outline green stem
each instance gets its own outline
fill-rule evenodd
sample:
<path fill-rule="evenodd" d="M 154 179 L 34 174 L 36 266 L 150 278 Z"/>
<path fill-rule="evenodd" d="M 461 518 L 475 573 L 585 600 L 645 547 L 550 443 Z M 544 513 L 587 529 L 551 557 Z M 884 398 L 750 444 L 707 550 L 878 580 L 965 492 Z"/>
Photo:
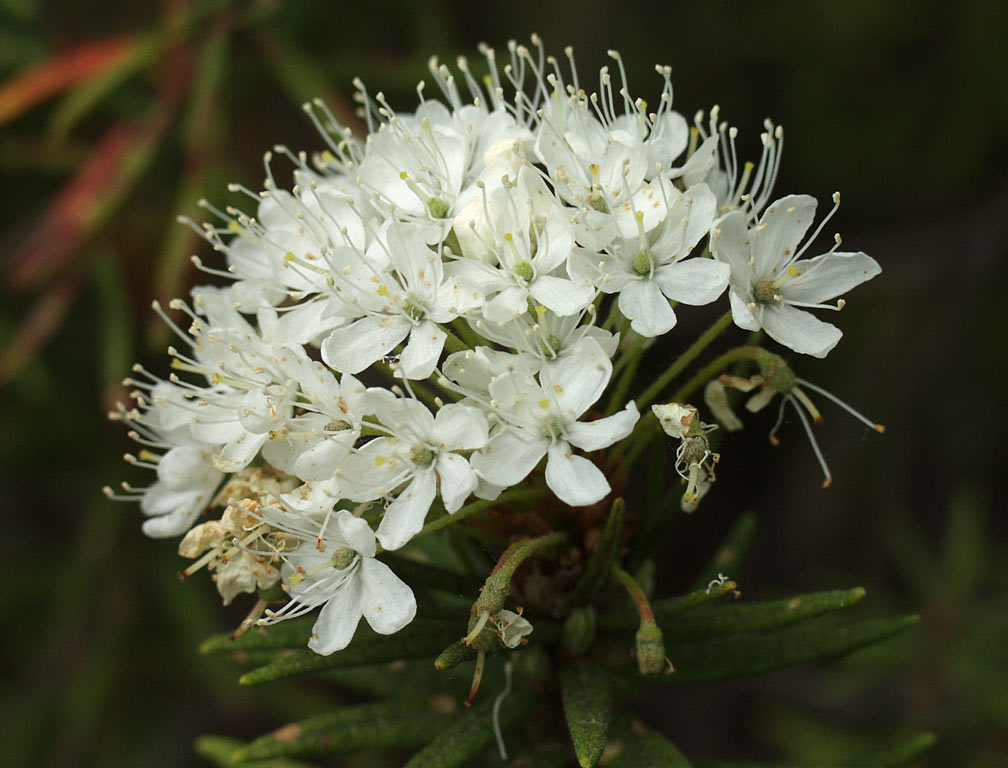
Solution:
<path fill-rule="evenodd" d="M 680 387 L 673 396 L 673 402 L 682 403 L 716 374 L 733 363 L 745 359 L 755 359 L 757 347 L 741 346 L 727 351 L 702 368 L 690 379 Z"/>
<path fill-rule="evenodd" d="M 496 500 L 480 500 L 461 507 L 455 514 L 447 514 L 425 524 L 415 538 L 424 536 L 461 521 L 490 507 L 509 503 L 515 501 L 525 501 L 540 497 L 544 492 L 539 489 L 523 489 L 502 493 Z"/>
<path fill-rule="evenodd" d="M 713 341 L 732 323 L 732 315 L 730 311 L 722 316 L 709 328 L 657 379 L 640 396 L 637 400 L 638 409 L 643 409 L 677 376 Z"/>
<path fill-rule="evenodd" d="M 654 675 L 665 669 L 667 673 L 672 671 L 671 662 L 667 661 L 662 631 L 658 626 L 652 609 L 643 591 L 631 575 L 622 569 L 614 566 L 611 573 L 626 590 L 635 604 L 640 617 L 640 625 L 635 637 L 636 651 L 639 671 L 644 675 Z"/>
<path fill-rule="evenodd" d="M 617 297 L 613 296 L 609 311 L 605 320 L 600 327 L 605 330 L 610 330 L 615 324 L 617 320 L 622 316 L 618 309 L 618 304 Z"/>
<path fill-rule="evenodd" d="M 469 348 L 474 349 L 479 346 L 487 346 L 487 340 L 483 338 L 471 328 L 467 322 L 462 318 L 458 318 L 452 322 L 452 327 L 458 336 Z"/>
<path fill-rule="evenodd" d="M 613 566 L 611 571 L 613 575 L 624 588 L 634 603 L 637 609 L 641 619 L 641 623 L 655 623 L 654 615 L 648 599 L 641 588 L 629 573 L 617 566 Z"/>
<path fill-rule="evenodd" d="M 635 377 L 644 351 L 644 337 L 638 337 L 632 348 L 619 357 L 614 368 L 614 376 L 622 370 L 620 377 L 604 412 L 606 416 L 613 414 L 620 408 Z"/>
<path fill-rule="evenodd" d="M 762 350 L 758 347 L 742 346 L 727 351 L 706 365 L 678 389 L 672 396 L 672 402 L 683 403 L 698 389 L 719 372 L 733 363 L 742 360 L 754 360 Z M 659 428 L 659 423 L 652 413 L 646 413 L 641 420 L 641 432 L 636 438 L 634 443 L 626 450 L 625 455 L 619 452 L 613 453 L 612 460 L 618 459 L 622 456 L 621 463 L 625 466 L 630 466 L 650 442 L 653 433 Z"/>
<path fill-rule="evenodd" d="M 440 328 L 447 334 L 445 342 L 445 349 L 450 353 L 460 352 L 470 350 L 471 348 L 457 336 L 454 333 L 451 329 L 441 324 Z"/>

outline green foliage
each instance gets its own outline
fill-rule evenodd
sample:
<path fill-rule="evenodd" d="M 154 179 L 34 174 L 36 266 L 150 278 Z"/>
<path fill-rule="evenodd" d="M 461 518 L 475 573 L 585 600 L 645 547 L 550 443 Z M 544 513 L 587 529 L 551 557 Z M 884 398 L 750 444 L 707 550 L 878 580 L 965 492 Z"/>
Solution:
<path fill-rule="evenodd" d="M 360 750 L 418 746 L 428 741 L 430 734 L 442 727 L 447 719 L 447 713 L 433 709 L 427 701 L 415 698 L 405 698 L 354 707 L 346 707 L 287 725 L 240 748 L 231 755 L 231 762 L 243 764 L 269 758 L 288 756 L 307 756 L 330 753 L 340 754 Z"/>
<path fill-rule="evenodd" d="M 613 711 L 614 697 L 608 672 L 601 667 L 585 660 L 574 664 L 560 667 L 559 678 L 563 707 L 577 760 L 582 768 L 593 768 L 601 757 L 605 749 L 609 722 Z"/>

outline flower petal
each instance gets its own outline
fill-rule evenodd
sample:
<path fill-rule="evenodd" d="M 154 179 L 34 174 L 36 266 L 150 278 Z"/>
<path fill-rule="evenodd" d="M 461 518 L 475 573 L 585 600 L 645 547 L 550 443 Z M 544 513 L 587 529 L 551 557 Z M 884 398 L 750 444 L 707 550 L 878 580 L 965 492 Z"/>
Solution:
<path fill-rule="evenodd" d="M 479 475 L 494 485 L 509 487 L 519 482 L 529 474 L 547 451 L 549 443 L 544 439 L 535 441 L 523 439 L 514 431 L 498 431 L 480 452 L 473 454 L 470 460 L 472 465 Z"/>
<path fill-rule="evenodd" d="M 837 344 L 843 333 L 834 325 L 821 321 L 809 312 L 797 309 L 783 302 L 765 308 L 762 314 L 762 327 L 773 339 L 797 352 L 822 358 Z"/>
<path fill-rule="evenodd" d="M 394 550 L 403 546 L 422 528 L 424 520 L 436 494 L 436 478 L 432 467 L 417 472 L 407 486 L 388 507 L 378 528 L 377 536 L 385 550 Z"/>
<path fill-rule="evenodd" d="M 611 361 L 595 340 L 585 337 L 572 344 L 558 360 L 550 366 L 544 367 L 540 374 L 543 390 L 556 399 L 562 418 L 574 421 L 596 402 L 608 384 L 612 373 Z"/>
<path fill-rule="evenodd" d="M 434 417 L 433 436 L 443 450 L 452 451 L 483 448 L 487 443 L 489 426 L 482 411 L 471 406 L 459 404 L 448 404 L 441 408 Z"/>
<path fill-rule="evenodd" d="M 437 363 L 444 346 L 446 333 L 436 325 L 428 320 L 411 330 L 408 342 L 402 353 L 400 361 L 400 369 L 405 376 L 410 379 L 425 379 L 429 377 Z"/>
<path fill-rule="evenodd" d="M 618 306 L 623 315 L 630 319 L 632 329 L 643 336 L 652 337 L 661 335 L 669 331 L 676 323 L 675 313 L 655 281 L 647 279 L 629 281 L 619 295 Z"/>
<path fill-rule="evenodd" d="M 437 472 L 440 479 L 440 492 L 447 512 L 453 513 L 459 509 L 464 501 L 477 487 L 479 479 L 475 471 L 466 459 L 454 453 L 441 453 L 438 457 L 436 465 Z"/>
<path fill-rule="evenodd" d="M 362 584 L 361 607 L 365 618 L 373 630 L 380 634 L 391 634 L 401 629 L 410 623 L 416 615 L 417 606 L 415 597 L 410 587 L 399 578 L 386 564 L 371 558 L 364 558 L 361 564 L 360 577 Z"/>
<path fill-rule="evenodd" d="M 579 284 L 567 279 L 548 275 L 541 275 L 536 278 L 529 288 L 529 292 L 533 299 L 559 315 L 564 316 L 572 315 L 584 309 L 594 298 L 595 292 L 591 286 L 586 284 Z"/>
<path fill-rule="evenodd" d="M 800 260 L 788 268 L 789 277 L 780 288 L 780 292 L 788 302 L 799 302 L 809 304 L 815 304 L 831 299 L 876 276 L 881 272 L 881 268 L 875 260 L 862 252 L 852 253 L 832 252 L 807 260 Z"/>
<path fill-rule="evenodd" d="M 607 447 L 629 435 L 639 418 L 639 413 L 635 403 L 631 400 L 623 410 L 613 415 L 590 422 L 577 422 L 566 430 L 566 436 L 570 443 L 586 451 L 592 451 Z"/>
<path fill-rule="evenodd" d="M 690 305 L 699 306 L 712 302 L 722 294 L 727 286 L 730 274 L 730 267 L 722 262 L 706 258 L 695 258 L 658 267 L 655 272 L 655 281 L 667 298 Z"/>
<path fill-rule="evenodd" d="M 571 506 L 585 506 L 596 503 L 608 495 L 611 489 L 603 473 L 588 459 L 573 454 L 568 443 L 561 441 L 556 441 L 550 446 L 545 475 L 547 484 L 560 500 Z"/>
<path fill-rule="evenodd" d="M 817 204 L 815 198 L 807 195 L 790 195 L 773 202 L 763 214 L 757 227 L 751 232 L 752 242 L 752 254 L 756 260 L 755 271 L 759 278 L 775 278 L 792 257 L 813 221 Z"/>
<path fill-rule="evenodd" d="M 321 346 L 322 358 L 327 365 L 341 372 L 355 374 L 361 372 L 389 352 L 411 332 L 412 324 L 404 317 L 379 315 L 362 318 L 345 327 L 334 330 Z"/>
<path fill-rule="evenodd" d="M 362 616 L 361 601 L 362 587 L 361 580 L 357 574 L 351 574 L 337 589 L 323 607 L 313 627 L 312 636 L 308 644 L 308 648 L 321 655 L 329 655 L 346 647 L 350 642 Z"/>

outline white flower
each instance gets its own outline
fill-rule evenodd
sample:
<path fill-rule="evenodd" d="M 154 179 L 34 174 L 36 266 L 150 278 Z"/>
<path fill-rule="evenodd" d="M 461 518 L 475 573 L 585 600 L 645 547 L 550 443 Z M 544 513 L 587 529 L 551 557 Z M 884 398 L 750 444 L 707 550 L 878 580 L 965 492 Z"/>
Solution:
<path fill-rule="evenodd" d="M 650 338 L 666 333 L 676 324 L 676 316 L 668 300 L 694 305 L 702 305 L 714 301 L 727 286 L 730 271 L 726 265 L 708 258 L 694 258 L 683 261 L 708 231 L 715 214 L 716 204 L 713 194 L 704 184 L 693 185 L 683 194 L 666 179 L 660 177 L 642 189 L 630 202 L 631 215 L 619 221 L 620 233 L 609 247 L 603 265 L 606 274 L 600 285 L 604 293 L 619 293 L 618 306 L 623 315 L 631 320 L 631 329 Z M 582 269 L 588 267 L 581 258 Z"/>
<path fill-rule="evenodd" d="M 841 253 L 833 249 L 815 258 L 798 261 L 836 209 L 840 197 L 836 193 L 834 208 L 803 246 L 799 246 L 814 218 L 816 200 L 808 195 L 794 195 L 781 198 L 769 206 L 754 229 L 748 229 L 745 213 L 738 211 L 729 213 L 716 222 L 712 230 L 711 247 L 714 256 L 731 267 L 730 298 L 735 324 L 747 330 L 765 330 L 773 339 L 799 353 L 823 357 L 836 345 L 842 334 L 839 329 L 814 317 L 806 308 L 838 309 L 844 305 L 842 299 L 837 306 L 824 303 L 880 273 L 881 269 L 875 260 L 863 253 Z"/>
<path fill-rule="evenodd" d="M 541 371 L 537 380 L 523 371 L 510 371 L 492 379 L 489 388 L 501 425 L 497 427 L 487 446 L 472 457 L 473 467 L 490 483 L 506 487 L 519 483 L 547 454 L 546 483 L 560 499 L 571 506 L 584 506 L 598 502 L 610 492 L 610 486 L 603 473 L 589 459 L 573 454 L 572 445 L 587 451 L 595 451 L 609 446 L 628 435 L 639 417 L 635 404 L 631 400 L 623 411 L 608 417 L 585 423 L 577 421 L 600 396 L 608 383 L 613 369 L 609 359 L 595 341 L 585 338 L 577 343 L 578 353 L 570 355 Z"/>
<path fill-rule="evenodd" d="M 408 337 L 398 368 L 407 379 L 424 379 L 431 374 L 443 350 L 446 334 L 438 325 L 449 322 L 472 308 L 476 301 L 471 289 L 459 280 L 445 276 L 441 255 L 428 247 L 414 229 L 392 224 L 385 233 L 383 247 L 389 266 L 388 271 L 365 257 L 359 268 L 362 289 L 349 298 L 367 315 L 333 331 L 321 346 L 323 361 L 340 372 L 356 374 L 375 363 Z"/>
<path fill-rule="evenodd" d="M 327 655 L 347 647 L 363 615 L 374 631 L 380 634 L 392 634 L 410 623 L 416 615 L 416 601 L 412 591 L 387 565 L 375 559 L 376 547 L 375 536 L 366 522 L 344 509 L 327 516 L 321 525 L 308 517 L 295 517 L 276 509 L 263 509 L 261 513 L 267 523 L 302 539 L 302 545 L 286 555 L 282 575 L 292 600 L 278 612 L 267 611 L 267 617 L 258 623 L 267 624 L 301 615 L 322 606 L 308 645 L 316 653 Z"/>
<path fill-rule="evenodd" d="M 404 486 L 387 507 L 376 534 L 385 549 L 399 549 L 421 529 L 428 511 L 439 489 L 446 510 L 450 513 L 456 512 L 477 486 L 478 478 L 469 461 L 459 452 L 479 449 L 487 444 L 488 426 L 482 411 L 467 405 L 450 404 L 440 408 L 435 416 L 422 404 L 415 400 L 403 399 L 383 410 L 379 417 L 389 436 L 375 438 L 347 458 L 342 467 L 341 476 L 347 496 L 356 501 L 367 501 L 391 494 L 397 487 Z"/>

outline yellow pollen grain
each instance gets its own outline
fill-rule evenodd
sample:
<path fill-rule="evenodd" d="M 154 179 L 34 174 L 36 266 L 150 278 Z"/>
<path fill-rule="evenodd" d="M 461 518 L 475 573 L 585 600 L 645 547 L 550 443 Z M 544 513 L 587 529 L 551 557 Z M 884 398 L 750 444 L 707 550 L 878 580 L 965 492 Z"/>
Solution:
<path fill-rule="evenodd" d="M 386 458 L 382 456 L 377 456 L 374 461 L 375 466 L 379 466 L 379 467 L 386 463 Z"/>
<path fill-rule="evenodd" d="M 542 398 L 538 403 L 539 407 L 543 409 L 547 409 L 549 405 L 549 402 L 548 398 Z"/>

